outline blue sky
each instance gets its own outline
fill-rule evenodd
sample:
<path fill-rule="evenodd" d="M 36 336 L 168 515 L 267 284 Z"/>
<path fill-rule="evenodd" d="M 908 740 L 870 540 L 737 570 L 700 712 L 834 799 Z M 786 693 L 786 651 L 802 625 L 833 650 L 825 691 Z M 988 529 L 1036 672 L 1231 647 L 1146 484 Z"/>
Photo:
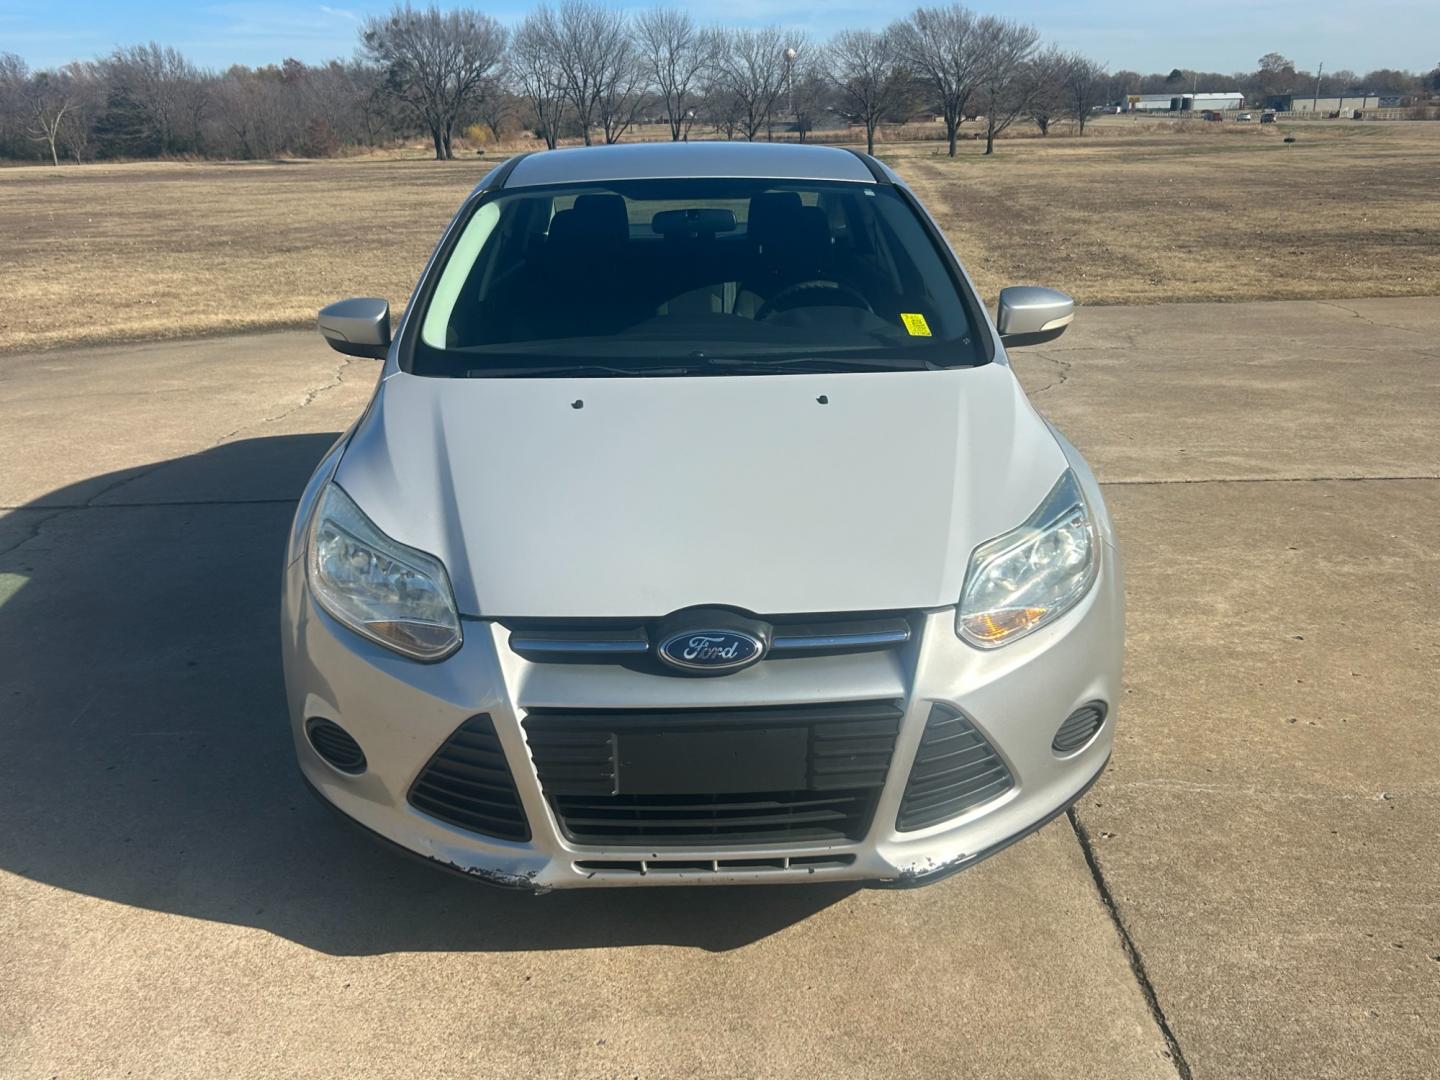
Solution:
<path fill-rule="evenodd" d="M 1001 4 L 971 0 L 970 7 L 1035 22 L 1047 39 L 1083 51 L 1115 68 L 1167 71 L 1173 67 L 1226 71 L 1253 69 L 1257 57 L 1275 49 L 1309 70 L 1323 60 L 1328 70 L 1348 68 L 1361 72 L 1386 65 L 1425 71 L 1440 63 L 1440 0 L 1266 0 L 1210 0 L 1190 6 L 1175 0 L 1137 4 L 1130 0 L 1013 0 Z M 178 47 L 198 64 L 208 67 L 276 62 L 290 56 L 311 62 L 352 55 L 360 18 L 389 8 L 385 2 L 238 0 L 216 3 L 199 0 L 0 0 L 0 51 L 17 52 L 37 68 L 102 54 L 116 45 L 155 40 Z M 701 20 L 754 25 L 776 22 L 819 37 L 841 26 L 877 26 L 911 9 L 913 4 L 827 0 L 728 0 L 685 5 Z M 530 6 L 529 2 L 470 3 L 513 25 Z"/>

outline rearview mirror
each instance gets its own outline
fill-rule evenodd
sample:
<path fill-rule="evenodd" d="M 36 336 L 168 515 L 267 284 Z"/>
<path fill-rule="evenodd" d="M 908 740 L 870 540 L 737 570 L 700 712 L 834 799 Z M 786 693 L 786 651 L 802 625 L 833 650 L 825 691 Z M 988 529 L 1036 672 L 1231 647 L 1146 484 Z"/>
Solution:
<path fill-rule="evenodd" d="M 353 298 L 332 303 L 321 309 L 317 318 L 317 327 L 329 345 L 337 351 L 347 355 L 383 359 L 386 355 L 391 342 L 390 311 L 388 301 L 377 298 Z"/>
<path fill-rule="evenodd" d="M 1016 286 L 1004 289 L 1000 292 L 996 323 L 1004 345 L 1010 347 L 1041 344 L 1058 338 L 1074 318 L 1074 300 L 1060 291 L 1034 286 Z"/>

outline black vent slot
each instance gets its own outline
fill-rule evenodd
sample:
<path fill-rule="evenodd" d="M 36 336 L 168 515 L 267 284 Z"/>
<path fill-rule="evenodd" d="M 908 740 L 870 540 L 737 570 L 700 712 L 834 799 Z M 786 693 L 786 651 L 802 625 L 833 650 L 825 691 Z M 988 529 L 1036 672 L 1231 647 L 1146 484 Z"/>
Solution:
<path fill-rule="evenodd" d="M 306 732 L 312 746 L 321 757 L 338 770 L 356 775 L 364 772 L 367 766 L 366 757 L 355 739 L 335 723 L 321 718 L 312 718 L 307 721 Z"/>
<path fill-rule="evenodd" d="M 873 701 L 818 705 L 735 709 L 574 711 L 534 710 L 523 723 L 541 784 L 567 839 L 580 843 L 635 845 L 717 844 L 858 840 L 867 832 L 878 794 L 885 782 L 903 709 L 897 701 Z"/>
<path fill-rule="evenodd" d="M 1103 725 L 1107 710 L 1104 702 L 1091 702 L 1074 711 L 1062 724 L 1057 731 L 1052 742 L 1052 748 L 1056 753 L 1065 754 L 1079 749 L 1091 740 Z"/>
<path fill-rule="evenodd" d="M 901 831 L 918 830 L 950 819 L 1003 794 L 1013 786 L 1013 778 L 1004 762 L 964 715 L 939 705 L 932 708 L 913 766 L 897 819 L 897 828 Z"/>
<path fill-rule="evenodd" d="M 509 840 L 530 840 L 530 831 L 509 766 L 490 717 L 483 714 L 471 718 L 451 735 L 417 777 L 409 793 L 409 802 L 417 809 L 431 816 L 466 830 Z"/>
<path fill-rule="evenodd" d="M 589 799 L 577 796 L 557 796 L 551 800 L 567 837 L 576 842 L 619 845 L 736 844 L 783 842 L 857 840 L 863 837 L 873 810 L 874 792 L 837 792 L 824 794 L 793 792 L 695 796 L 615 796 Z"/>
<path fill-rule="evenodd" d="M 680 860 L 657 858 L 622 860 L 580 860 L 573 864 L 576 869 L 593 874 L 660 875 L 676 873 L 729 872 L 767 873 L 792 869 L 800 869 L 812 872 L 817 870 L 840 869 L 854 864 L 855 855 L 842 853 L 795 857 Z"/>

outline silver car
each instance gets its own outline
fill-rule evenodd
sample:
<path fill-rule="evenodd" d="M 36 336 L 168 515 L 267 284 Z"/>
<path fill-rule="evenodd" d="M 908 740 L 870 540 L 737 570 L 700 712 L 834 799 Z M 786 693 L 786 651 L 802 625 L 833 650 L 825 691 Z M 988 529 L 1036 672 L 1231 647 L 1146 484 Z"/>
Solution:
<path fill-rule="evenodd" d="M 914 885 L 970 865 L 1038 828 L 1073 804 L 1105 768 L 1111 749 L 1123 649 L 1122 569 L 1101 494 L 1083 459 L 1030 405 L 1008 365 L 1006 348 L 1053 339 L 1074 317 L 1065 295 L 1029 286 L 1003 291 L 994 323 L 931 219 L 893 171 L 866 155 L 830 147 L 694 143 L 557 150 L 509 160 L 489 174 L 461 206 L 426 267 L 392 341 L 386 302 L 347 300 L 321 311 L 319 329 L 339 352 L 384 360 L 372 402 L 317 467 L 294 516 L 283 586 L 283 662 L 300 769 L 321 798 L 383 840 L 483 881 L 525 888 L 857 880 Z"/>

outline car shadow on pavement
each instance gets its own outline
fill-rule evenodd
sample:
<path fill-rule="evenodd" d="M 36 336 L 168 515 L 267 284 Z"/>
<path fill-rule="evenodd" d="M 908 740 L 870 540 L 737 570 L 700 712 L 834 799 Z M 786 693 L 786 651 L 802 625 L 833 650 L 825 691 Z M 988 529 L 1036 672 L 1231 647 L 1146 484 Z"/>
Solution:
<path fill-rule="evenodd" d="M 280 670 L 278 598 L 284 543 L 296 495 L 335 435 L 295 435 L 238 441 L 138 471 L 133 469 L 50 493 L 0 522 L 0 868 L 52 886 L 138 907 L 257 927 L 329 954 L 425 950 L 539 950 L 665 944 L 720 951 L 757 941 L 846 897 L 851 886 L 592 890 L 537 896 L 492 889 L 396 856 L 340 824 L 306 793 L 293 758 Z"/>

